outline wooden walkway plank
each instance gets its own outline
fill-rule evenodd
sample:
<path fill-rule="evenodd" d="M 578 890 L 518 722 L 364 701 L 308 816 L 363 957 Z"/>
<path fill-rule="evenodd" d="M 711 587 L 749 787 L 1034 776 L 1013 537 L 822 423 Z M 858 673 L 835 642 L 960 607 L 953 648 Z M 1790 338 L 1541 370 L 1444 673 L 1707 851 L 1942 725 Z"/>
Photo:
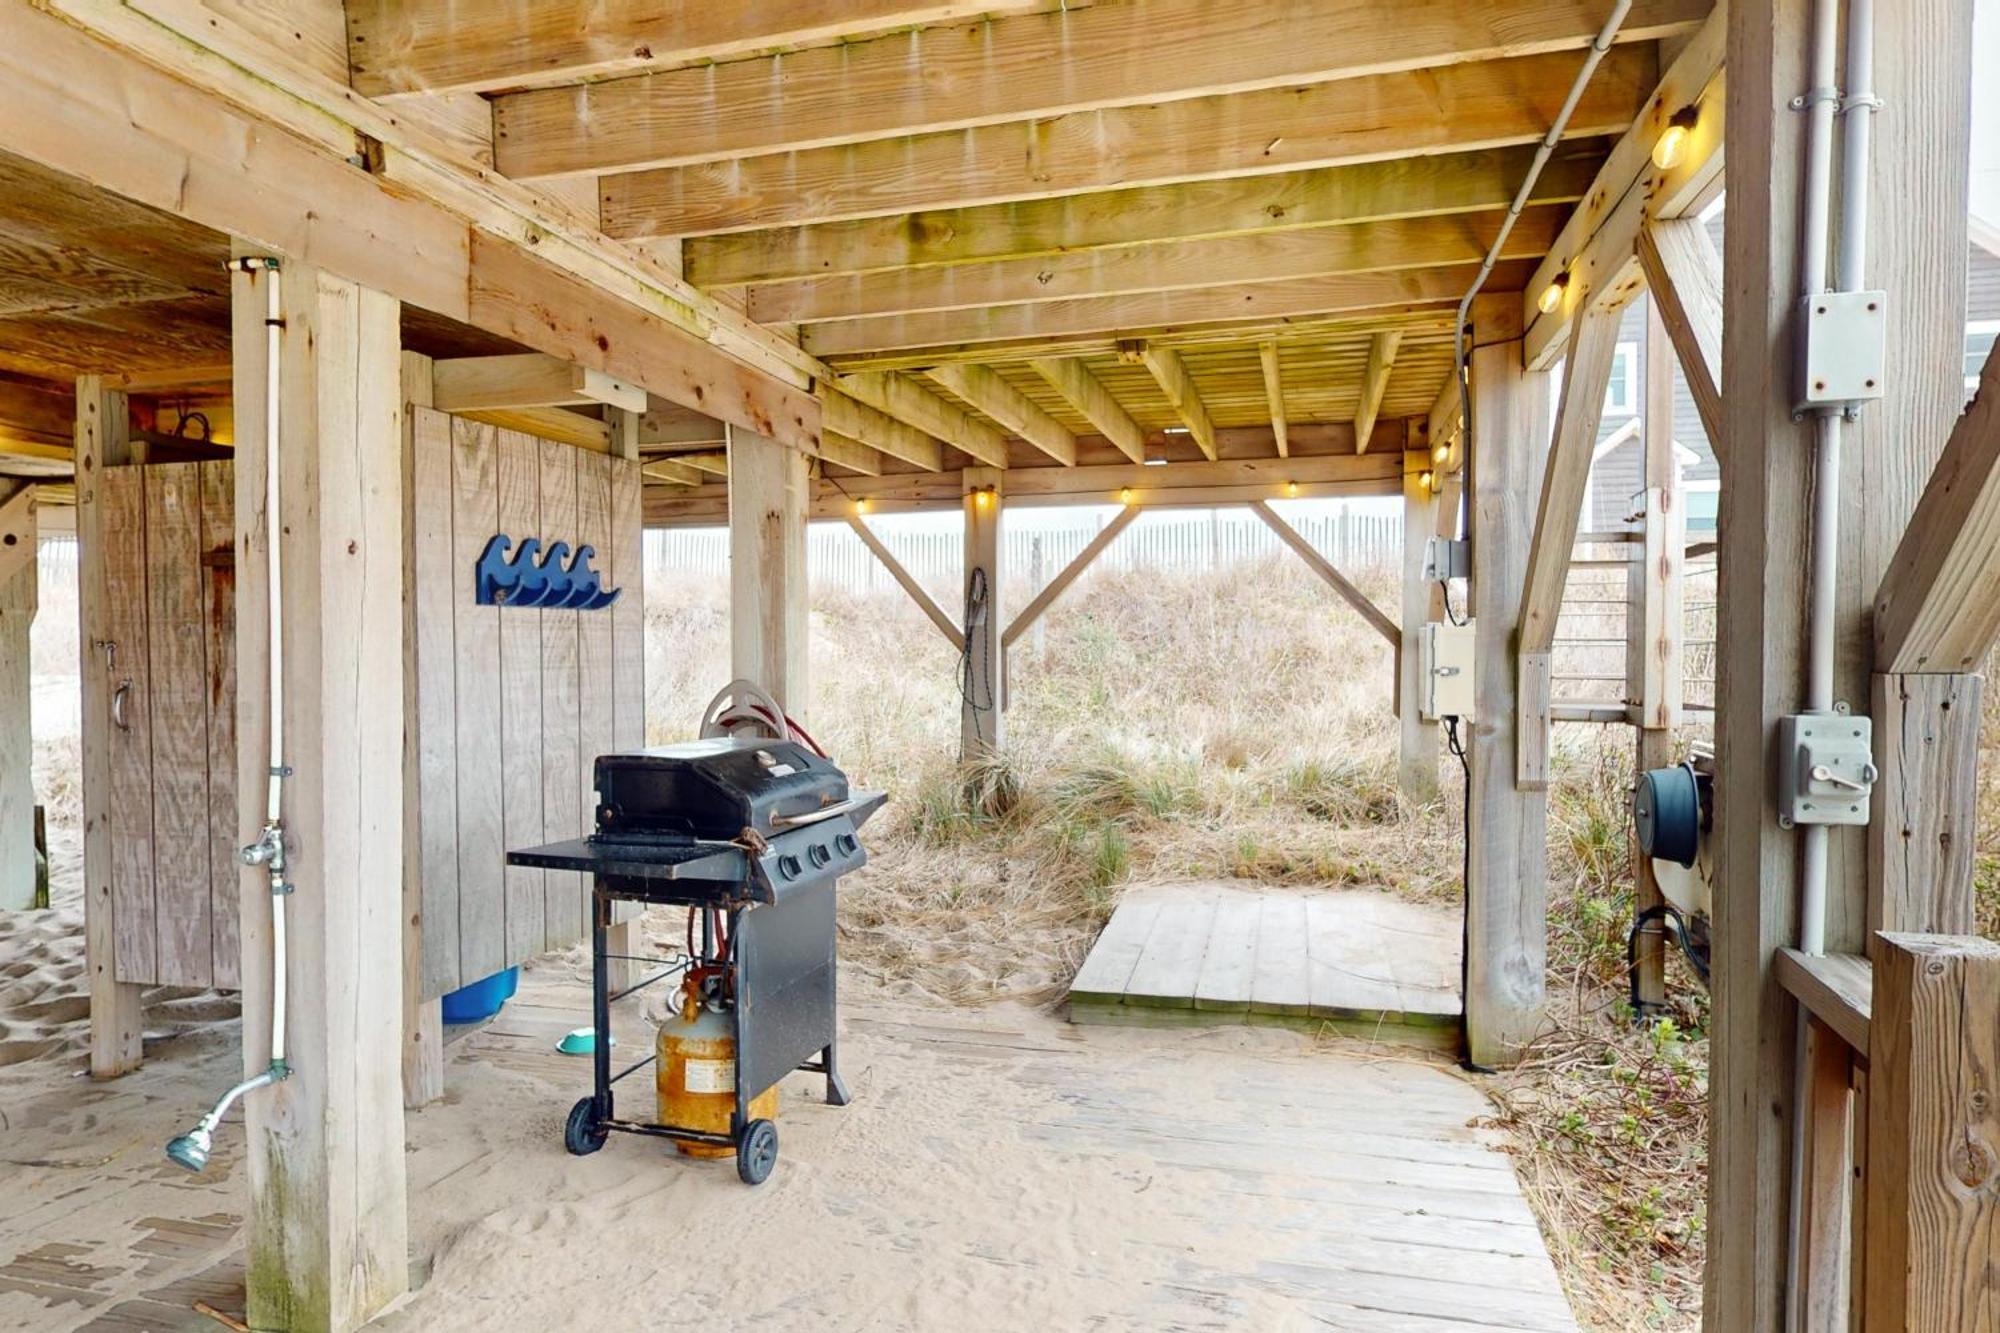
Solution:
<path fill-rule="evenodd" d="M 1314 893 L 1307 900 L 1307 945 L 1309 957 L 1310 1012 L 1315 1016 L 1336 1017 L 1392 1018 L 1400 1013 L 1403 999 L 1400 989 L 1388 976 L 1384 959 L 1388 951 L 1380 935 L 1366 930 L 1367 922 L 1358 923 L 1338 898 Z"/>
<path fill-rule="evenodd" d="M 1218 906 L 1212 895 L 1175 896 L 1166 901 L 1127 983 L 1125 1004 L 1175 1008 L 1193 1008 L 1195 983 L 1205 955 Z"/>
<path fill-rule="evenodd" d="M 1096 942 L 1072 983 L 1069 993 L 1072 1002 L 1097 1003 L 1122 1003 L 1132 971 L 1160 914 L 1162 903 L 1157 899 L 1121 902 Z"/>
<path fill-rule="evenodd" d="M 1261 907 L 1251 1007 L 1253 1012 L 1289 1016 L 1304 1016 L 1310 1012 L 1310 978 L 1305 897 L 1294 893 L 1270 893 Z"/>
<path fill-rule="evenodd" d="M 1219 897 L 1207 946 L 1194 986 L 1193 1003 L 1195 1008 L 1222 1011 L 1248 1011 L 1252 1001 L 1261 918 L 1268 896 L 1257 892 Z"/>

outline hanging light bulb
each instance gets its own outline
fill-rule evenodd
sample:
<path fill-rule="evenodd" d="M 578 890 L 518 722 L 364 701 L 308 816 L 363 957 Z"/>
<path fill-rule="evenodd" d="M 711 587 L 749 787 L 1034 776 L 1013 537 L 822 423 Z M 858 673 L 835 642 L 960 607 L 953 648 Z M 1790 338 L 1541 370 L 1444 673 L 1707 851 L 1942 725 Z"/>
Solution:
<path fill-rule="evenodd" d="M 1543 290 L 1537 302 L 1540 311 L 1545 314 L 1554 313 L 1561 303 L 1570 280 L 1567 270 L 1555 276 Z"/>
<path fill-rule="evenodd" d="M 1435 477 L 1433 471 L 1426 469 L 1420 474 L 1419 481 L 1420 487 L 1427 492 L 1434 490 Z"/>
<path fill-rule="evenodd" d="M 1441 466 L 1447 462 L 1450 452 L 1450 443 L 1441 441 L 1433 448 L 1431 456 L 1434 464 Z"/>
<path fill-rule="evenodd" d="M 1288 498 L 1296 498 L 1299 493 L 1299 489 L 1298 484 L 1294 481 L 1287 481 L 1285 484 L 1285 492 Z"/>
<path fill-rule="evenodd" d="M 991 508 L 995 494 L 990 486 L 976 490 L 974 500 L 977 508 L 983 511 Z"/>
<path fill-rule="evenodd" d="M 860 498 L 855 501 L 855 512 L 859 515 L 864 515 L 869 512 L 869 501 L 865 498 Z"/>
<path fill-rule="evenodd" d="M 1661 170 L 1670 170 L 1680 162 L 1692 129 L 1699 115 L 1692 105 L 1681 108 L 1671 117 L 1667 126 L 1655 143 L 1651 155 L 1654 165 Z"/>
<path fill-rule="evenodd" d="M 1121 505 L 1129 506 L 1133 503 L 1134 493 L 1130 487 L 1120 488 L 1118 498 Z"/>

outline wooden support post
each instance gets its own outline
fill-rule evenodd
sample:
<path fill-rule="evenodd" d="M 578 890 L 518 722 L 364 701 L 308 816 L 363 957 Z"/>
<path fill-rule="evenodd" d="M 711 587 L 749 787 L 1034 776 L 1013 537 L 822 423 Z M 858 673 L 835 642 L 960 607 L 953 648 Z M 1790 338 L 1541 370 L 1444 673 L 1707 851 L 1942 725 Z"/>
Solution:
<path fill-rule="evenodd" d="M 1095 535 L 1077 556 L 1036 592 L 1029 604 L 1007 625 L 1002 637 L 1002 652 L 1010 649 L 1028 629 L 1040 626 L 1044 614 L 1067 589 L 1140 514 L 1141 506 L 1128 505 Z"/>
<path fill-rule="evenodd" d="M 1438 791 L 1438 724 L 1422 717 L 1419 703 L 1421 694 L 1420 645 L 1424 627 L 1431 619 L 1432 595 L 1436 585 L 1424 577 L 1426 547 L 1437 524 L 1437 500 L 1421 478 L 1433 470 L 1430 452 L 1415 450 L 1405 453 L 1401 628 L 1398 651 L 1397 713 L 1399 720 L 1399 788 L 1406 798 L 1422 803 L 1435 799 Z"/>
<path fill-rule="evenodd" d="M 635 960 L 647 954 L 642 933 L 643 905 L 623 901 L 612 903 L 612 922 L 607 932 L 607 952 L 612 956 L 606 967 L 607 985 L 614 991 L 626 990 L 642 981 L 645 965 Z M 605 408 L 610 456 L 630 464 L 639 462 L 643 413 L 635 408 L 615 406 Z M 614 742 L 620 750 L 645 743 L 643 719 L 635 726 L 620 717 Z M 640 609 L 633 621 L 643 624 L 643 579 L 635 572 L 618 569 L 618 581 L 632 591 L 627 595 L 640 601 Z M 795 714 L 804 711 L 803 686 L 799 686 L 800 702 L 783 704 Z M 627 549 L 622 532 L 614 559 L 623 561 Z M 631 549 L 643 552 L 643 536 L 632 540 Z M 802 575 L 799 584 L 802 601 L 804 583 Z M 643 688 L 638 709 L 643 712 Z M 588 765 L 594 762 L 594 756 L 582 761 Z M 581 885 L 587 897 L 590 885 Z M 725 469 L 730 454 L 725 452 Z"/>
<path fill-rule="evenodd" d="M 1993 1261 L 2000 1238 L 2000 1089 L 2000 943 L 1971 937 L 1889 933 L 1882 936 L 1874 972 L 1866 1126 L 1866 1198 L 1862 1326 L 1873 1333 L 1989 1328 L 2000 1303 L 2000 1266 Z"/>
<path fill-rule="evenodd" d="M 1851 1176 L 1853 1052 L 1837 1034 L 1819 1020 L 1807 1017 L 1805 1118 L 1800 1280 L 1801 1292 L 1799 1333 L 1837 1333 L 1847 1327 L 1848 1299 L 1847 1286 L 1852 1216 L 1850 1193 Z"/>
<path fill-rule="evenodd" d="M 77 379 L 74 454 L 76 462 L 79 559 L 79 602 L 86 956 L 91 988 L 91 1074 L 106 1079 L 137 1069 L 142 1057 L 141 985 L 118 980 L 111 810 L 111 727 L 112 655 L 106 536 L 107 516 L 100 487 L 104 469 L 131 462 L 128 400 L 124 394 L 106 389 L 103 376 L 87 375 Z"/>
<path fill-rule="evenodd" d="M 1001 659 L 1004 620 L 1002 542 L 1005 473 L 993 468 L 966 468 L 962 474 L 964 523 L 965 635 L 966 643 L 962 682 L 961 757 L 967 759 L 996 750 L 1004 743 L 1004 682 Z"/>
<path fill-rule="evenodd" d="M 28 908 L 35 902 L 37 878 L 34 827 L 35 796 L 32 780 L 32 743 L 29 632 L 35 614 L 37 597 L 37 536 L 33 488 L 26 483 L 0 480 L 0 910 Z"/>
<path fill-rule="evenodd" d="M 1788 0 L 1775 5 L 1731 5 L 1727 14 L 1728 206 L 1725 217 L 1722 450 L 1728 469 L 1719 537 L 1716 867 L 1707 1328 L 1773 1333 L 1784 1319 L 1796 1009 L 1772 981 L 1773 951 L 1795 941 L 1800 839 L 1776 823 L 1770 749 L 1777 720 L 1800 709 L 1808 655 L 1802 615 L 1771 612 L 1806 605 L 1814 426 L 1792 415 L 1805 119 L 1787 105 L 1809 87 L 1810 5 Z M 1896 113 L 1875 118 L 1867 281 L 1890 291 L 1884 400 L 1864 408 L 1845 448 L 1834 699 L 1858 711 L 1872 695 L 1865 600 L 1879 584 L 1960 407 L 1965 281 L 1964 228 L 1971 41 L 1969 0 L 1876 8 L 1874 90 Z M 1867 946 L 1868 831 L 1834 829 L 1828 855 L 1826 949 L 1859 954 Z M 1870 1098 L 1875 1104 L 1907 1071 L 1871 1036 Z M 1877 1177 L 1912 1146 L 1890 1149 L 1870 1110 L 1868 1170 Z M 1882 1242 L 1871 1203 L 1865 1249 L 1873 1255 Z M 1875 746 L 1883 755 L 1886 726 L 1878 719 Z M 1867 1300 L 1874 1309 L 1876 1274 L 1870 1266 Z M 1950 1318 L 1912 1326 L 1951 1327 Z"/>
<path fill-rule="evenodd" d="M 808 706 L 806 529 L 810 481 L 808 457 L 769 438 L 731 426 L 728 445 L 731 576 L 732 672 L 765 688 L 792 715 L 802 717 Z"/>
<path fill-rule="evenodd" d="M 963 651 L 963 633 L 947 613 L 869 527 L 858 512 L 849 512 L 847 522 L 856 535 L 918 607 L 957 650 Z"/>
<path fill-rule="evenodd" d="M 1475 301 L 1471 379 L 1477 435 L 1467 452 L 1472 570 L 1470 603 L 1475 629 L 1476 720 L 1471 728 L 1466 948 L 1464 995 L 1468 1057 L 1477 1066 L 1496 1067 L 1513 1063 L 1541 1022 L 1545 993 L 1546 933 L 1546 796 L 1516 787 L 1517 713 L 1515 643 L 1548 441 L 1544 376 L 1525 370 L 1518 298 L 1498 294 Z"/>
<path fill-rule="evenodd" d="M 1343 575 L 1301 535 L 1262 500 L 1251 500 L 1248 506 L 1306 565 L 1345 601 L 1394 649 L 1400 649 L 1401 631 L 1397 624 L 1376 606 L 1359 588 Z"/>
<path fill-rule="evenodd" d="M 282 805 L 292 890 L 286 897 L 287 1079 L 246 1098 L 248 1201 L 247 1322 L 258 1328 L 341 1331 L 361 1326 L 408 1288 L 403 1102 L 403 526 L 399 305 L 393 298 L 288 260 L 281 273 L 232 276 L 236 451 L 239 839 L 253 843 L 265 819 L 271 720 L 267 543 L 282 524 L 284 785 Z M 243 1067 L 251 1075 L 266 1069 L 274 986 L 272 888 L 262 868 L 242 868 Z M 284 325 L 278 366 L 266 364 L 266 293 L 273 280 L 281 284 Z M 266 470 L 275 433 L 283 497 L 280 515 L 266 514 Z M 278 430 L 265 419 L 266 386 L 274 373 L 280 383 Z"/>
<path fill-rule="evenodd" d="M 1685 562 L 1685 524 L 1673 426 L 1674 404 L 1674 355 L 1657 297 L 1649 301 L 1644 358 L 1643 440 L 1644 472 L 1641 558 L 1633 562 L 1628 576 L 1628 714 L 1636 727 L 1635 772 L 1671 765 L 1675 754 L 1672 728 L 1679 723 L 1683 694 L 1683 570 Z M 1638 999 L 1642 1007 L 1665 1004 L 1665 936 L 1662 930 L 1648 930 L 1640 936 L 1635 960 Z M 1634 840 L 1634 916 L 1659 907 L 1665 902 L 1651 858 L 1640 852 Z"/>
<path fill-rule="evenodd" d="M 405 733 L 403 759 L 404 786 L 403 969 L 403 1091 L 405 1107 L 419 1108 L 443 1097 L 444 1089 L 442 999 L 423 995 L 423 870 L 420 796 L 421 714 L 418 703 L 415 524 L 408 524 L 404 533 L 404 573 L 403 612 Z M 413 407 L 434 407 L 434 366 L 431 358 L 408 351 L 401 353 L 401 367 L 404 494 L 414 496 L 415 444 Z"/>

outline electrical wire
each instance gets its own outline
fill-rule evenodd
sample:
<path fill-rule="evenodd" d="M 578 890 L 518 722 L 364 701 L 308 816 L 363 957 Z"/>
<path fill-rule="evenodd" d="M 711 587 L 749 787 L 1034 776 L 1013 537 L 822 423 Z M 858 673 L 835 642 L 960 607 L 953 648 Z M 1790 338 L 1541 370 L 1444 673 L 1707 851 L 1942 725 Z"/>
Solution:
<path fill-rule="evenodd" d="M 987 570 L 975 565 L 967 581 L 963 629 L 959 668 L 959 690 L 963 703 L 976 712 L 989 712 L 994 706 L 991 681 L 987 682 L 986 697 L 982 703 L 978 697 L 975 668 L 975 630 L 990 638 L 989 591 Z"/>
<path fill-rule="evenodd" d="M 1462 836 L 1461 882 L 1464 899 L 1461 928 L 1461 968 L 1460 985 L 1461 1015 L 1466 1011 L 1466 996 L 1469 991 L 1469 962 L 1471 955 L 1470 914 L 1471 780 L 1469 757 L 1459 731 L 1460 717 L 1447 716 L 1442 719 L 1446 732 L 1447 748 L 1459 761 L 1464 779 L 1464 793 L 1461 824 Z M 1461 1065 L 1470 1072 L 1488 1073 L 1492 1071 L 1473 1062 L 1468 1044 L 1461 1052 Z M 1466 1032 L 1462 1021 L 1461 1032 Z"/>

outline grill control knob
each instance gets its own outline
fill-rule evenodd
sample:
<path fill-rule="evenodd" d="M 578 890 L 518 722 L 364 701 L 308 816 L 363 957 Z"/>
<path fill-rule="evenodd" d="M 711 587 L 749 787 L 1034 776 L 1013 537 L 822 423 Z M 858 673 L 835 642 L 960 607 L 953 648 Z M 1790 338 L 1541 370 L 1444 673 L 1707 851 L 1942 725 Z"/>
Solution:
<path fill-rule="evenodd" d="M 787 854 L 780 857 L 777 864 L 781 876 L 787 880 L 792 880 L 797 878 L 801 872 L 801 864 L 796 856 Z"/>
<path fill-rule="evenodd" d="M 843 856 L 853 856 L 858 850 L 858 841 L 852 834 L 842 833 L 835 838 L 835 846 Z"/>
<path fill-rule="evenodd" d="M 825 868 L 831 860 L 831 855 L 826 845 L 817 843 L 810 846 L 807 851 L 807 858 L 815 868 Z"/>

